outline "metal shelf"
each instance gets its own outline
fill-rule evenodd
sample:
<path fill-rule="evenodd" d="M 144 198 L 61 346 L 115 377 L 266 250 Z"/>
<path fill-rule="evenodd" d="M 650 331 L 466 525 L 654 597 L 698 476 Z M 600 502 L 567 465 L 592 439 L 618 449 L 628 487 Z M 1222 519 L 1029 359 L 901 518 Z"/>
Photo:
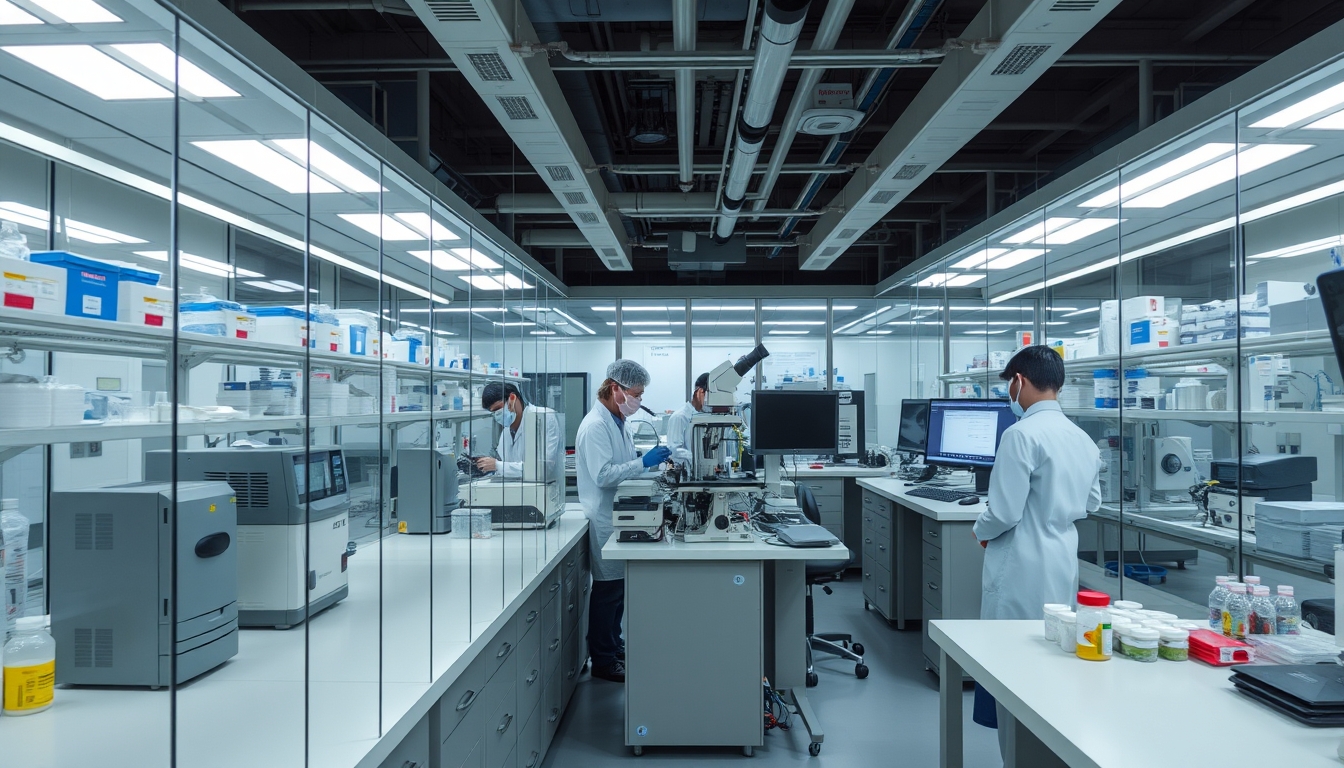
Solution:
<path fill-rule="evenodd" d="M 1264 424 L 1287 423 L 1344 423 L 1344 412 L 1334 411 L 1311 411 L 1292 409 L 1266 412 L 1260 411 L 1204 410 L 1153 410 L 1132 408 L 1123 410 L 1124 421 L 1180 421 L 1198 424 L 1227 423 Z M 1076 418 L 1119 421 L 1122 413 L 1120 409 L 1064 408 L 1065 415 Z"/>

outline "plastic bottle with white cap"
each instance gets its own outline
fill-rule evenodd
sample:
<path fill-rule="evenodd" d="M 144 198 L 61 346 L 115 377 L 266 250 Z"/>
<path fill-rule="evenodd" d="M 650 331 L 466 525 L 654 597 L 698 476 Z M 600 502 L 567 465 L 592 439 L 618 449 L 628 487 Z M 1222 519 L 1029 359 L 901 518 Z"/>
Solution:
<path fill-rule="evenodd" d="M 30 525 L 29 518 L 19 511 L 19 502 L 15 499 L 2 499 L 0 503 L 0 530 L 3 536 L 4 555 L 0 562 L 3 566 L 3 598 L 0 603 L 4 611 L 4 630 L 11 633 L 14 629 L 16 620 L 23 615 L 27 599 L 26 555 Z"/>
<path fill-rule="evenodd" d="M 4 648 L 3 667 L 3 714 L 7 716 L 22 716 L 34 714 L 49 709 L 54 699 L 56 644 L 46 629 L 50 618 L 44 615 L 19 618 L 13 635 Z"/>

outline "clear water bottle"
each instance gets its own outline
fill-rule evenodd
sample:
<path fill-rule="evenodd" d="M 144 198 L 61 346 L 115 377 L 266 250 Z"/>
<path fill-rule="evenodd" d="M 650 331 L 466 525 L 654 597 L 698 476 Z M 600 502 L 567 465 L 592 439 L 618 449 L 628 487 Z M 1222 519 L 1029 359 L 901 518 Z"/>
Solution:
<path fill-rule="evenodd" d="M 1228 576 L 1219 576 L 1215 577 L 1216 584 L 1208 599 L 1209 617 L 1209 629 L 1221 631 L 1222 625 L 1222 615 L 1227 599 L 1231 593 L 1227 586 L 1230 580 Z"/>
<path fill-rule="evenodd" d="M 1289 635 L 1300 635 L 1301 611 L 1294 597 L 1294 587 L 1280 584 L 1277 588 L 1277 597 L 1275 601 L 1276 617 L 1276 634 Z"/>
<path fill-rule="evenodd" d="M 0 526 L 5 544 L 3 583 L 6 633 L 13 633 L 17 619 L 23 616 L 27 598 L 26 553 L 29 536 L 29 519 L 18 510 L 18 501 L 14 499 L 0 500 Z"/>
<path fill-rule="evenodd" d="M 23 260 L 28 260 L 30 252 L 27 243 L 26 237 L 20 232 L 16 223 L 4 220 L 0 225 L 0 257 L 5 257 Z"/>
<path fill-rule="evenodd" d="M 1250 614 L 1248 624 L 1249 635 L 1272 635 L 1277 633 L 1276 624 L 1276 609 L 1275 602 L 1270 596 L 1269 588 L 1265 586 L 1254 586 L 1250 604 Z"/>
<path fill-rule="evenodd" d="M 1228 585 L 1231 592 L 1222 613 L 1222 632 L 1225 636 L 1245 640 L 1250 611 L 1250 604 L 1246 594 L 1246 584 L 1233 583 Z"/>

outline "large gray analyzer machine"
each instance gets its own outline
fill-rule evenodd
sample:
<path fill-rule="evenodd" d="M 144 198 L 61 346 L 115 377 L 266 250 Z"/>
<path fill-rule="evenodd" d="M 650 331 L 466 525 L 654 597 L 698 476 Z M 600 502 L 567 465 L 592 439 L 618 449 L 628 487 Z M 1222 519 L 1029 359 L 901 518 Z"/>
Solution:
<path fill-rule="evenodd" d="M 60 684 L 162 687 L 185 682 L 220 665 L 238 653 L 237 603 L 238 575 L 237 519 L 232 488 L 223 482 L 179 482 L 175 497 L 170 483 L 151 482 L 51 493 L 50 507 L 49 597 L 53 636 L 57 645 L 56 681 Z"/>
<path fill-rule="evenodd" d="M 493 476 L 474 480 L 466 487 L 467 506 L 476 509 L 491 509 L 493 526 L 497 528 L 544 528 L 550 526 L 564 513 L 564 419 L 551 408 L 531 406 L 524 411 L 521 429 L 525 430 L 525 452 L 521 477 L 503 477 L 498 473 Z"/>
<path fill-rule="evenodd" d="M 347 563 L 349 495 L 343 451 L 337 446 L 262 446 L 180 450 L 176 451 L 178 480 L 223 480 L 233 488 L 237 497 L 239 562 L 238 611 L 240 626 L 290 628 L 348 596 Z M 146 477 L 163 481 L 171 477 L 173 453 L 167 449 L 146 453 Z"/>
<path fill-rule="evenodd" d="M 451 511 L 460 506 L 459 491 L 459 471 L 455 454 L 451 449 L 437 448 L 401 448 L 397 450 L 396 466 L 393 471 L 393 494 L 396 498 L 395 513 L 398 532 L 413 534 L 441 534 L 451 531 Z"/>
<path fill-rule="evenodd" d="M 732 505 L 737 504 L 740 509 L 747 498 L 762 496 L 765 485 L 759 480 L 732 471 L 740 447 L 744 424 L 736 403 L 736 389 L 747 373 L 770 353 L 763 345 L 759 346 L 733 363 L 723 362 L 709 373 L 704 404 L 705 412 L 695 414 L 691 420 L 690 461 L 670 472 L 675 476 L 674 511 L 679 511 L 678 531 L 686 542 L 748 541 L 753 538 L 747 524 L 735 518 Z"/>

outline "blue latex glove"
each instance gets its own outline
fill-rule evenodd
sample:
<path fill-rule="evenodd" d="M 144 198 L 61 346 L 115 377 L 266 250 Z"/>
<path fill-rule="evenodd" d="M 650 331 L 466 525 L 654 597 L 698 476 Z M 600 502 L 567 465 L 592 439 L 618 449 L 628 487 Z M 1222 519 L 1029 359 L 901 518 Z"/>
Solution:
<path fill-rule="evenodd" d="M 645 468 L 652 468 L 665 461 L 670 457 L 671 452 L 668 447 L 659 445 L 654 448 L 642 456 L 642 463 Z"/>

